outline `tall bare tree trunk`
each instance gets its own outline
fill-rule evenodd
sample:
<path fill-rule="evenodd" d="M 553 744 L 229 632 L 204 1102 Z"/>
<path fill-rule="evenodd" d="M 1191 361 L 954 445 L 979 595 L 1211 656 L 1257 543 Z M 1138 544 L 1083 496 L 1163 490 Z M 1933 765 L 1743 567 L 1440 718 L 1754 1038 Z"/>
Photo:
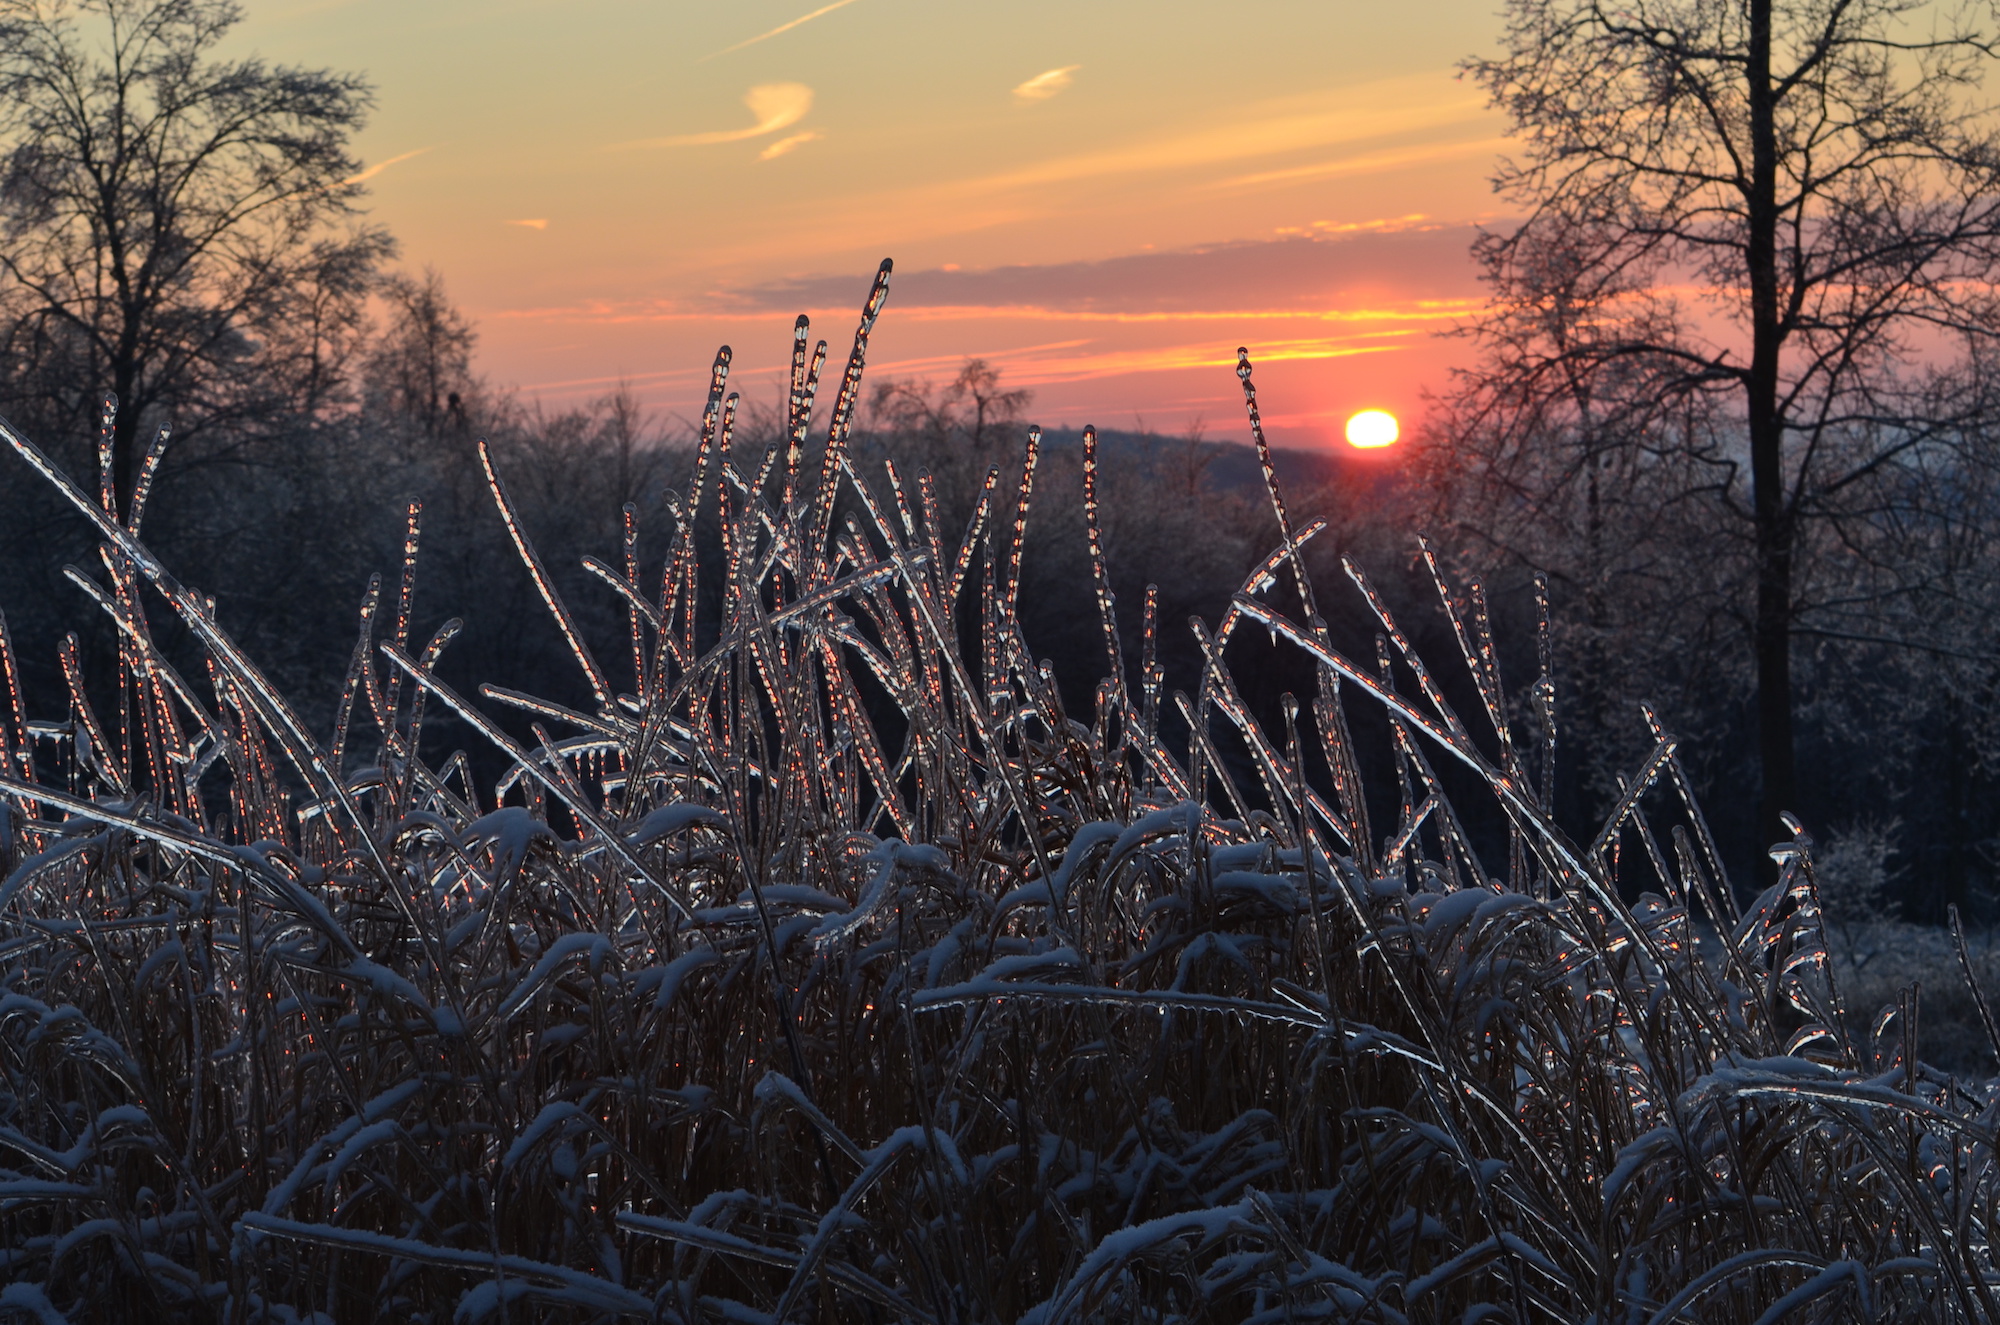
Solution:
<path fill-rule="evenodd" d="M 1778 401 L 1781 337 L 1777 264 L 1776 135 L 1771 67 L 1772 0 L 1749 0 L 1751 29 L 1746 74 L 1752 156 L 1746 256 L 1751 298 L 1752 346 L 1747 408 L 1750 447 L 1757 584 L 1753 630 L 1757 677 L 1757 711 L 1762 790 L 1759 826 L 1769 841 L 1783 840 L 1781 813 L 1798 809 L 1790 668 L 1795 531 L 1787 497 L 1783 455 L 1784 425 Z"/>

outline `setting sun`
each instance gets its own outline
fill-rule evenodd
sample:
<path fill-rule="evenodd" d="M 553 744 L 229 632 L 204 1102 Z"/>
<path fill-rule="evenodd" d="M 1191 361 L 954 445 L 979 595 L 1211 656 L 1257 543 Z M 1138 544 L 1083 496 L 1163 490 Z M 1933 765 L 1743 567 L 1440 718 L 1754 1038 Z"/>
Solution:
<path fill-rule="evenodd" d="M 1359 411 L 1350 417 L 1345 426 L 1345 436 L 1348 443 L 1357 448 L 1369 449 L 1385 447 L 1396 443 L 1400 436 L 1399 422 L 1391 413 L 1377 409 Z"/>

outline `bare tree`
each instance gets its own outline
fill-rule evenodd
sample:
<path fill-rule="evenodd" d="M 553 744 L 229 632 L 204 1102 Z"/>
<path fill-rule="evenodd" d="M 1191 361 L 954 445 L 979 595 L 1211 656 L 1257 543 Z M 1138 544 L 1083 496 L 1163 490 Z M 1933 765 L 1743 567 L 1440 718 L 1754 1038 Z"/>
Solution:
<path fill-rule="evenodd" d="M 391 423 L 433 442 L 469 432 L 471 399 L 476 387 L 471 361 L 478 336 L 472 324 L 449 299 L 441 274 L 428 267 L 420 280 L 399 274 L 383 279 L 378 289 L 388 313 L 372 344 L 364 368 L 367 407 L 373 424 Z"/>
<path fill-rule="evenodd" d="M 0 0 L 0 267 L 10 356 L 18 363 L 56 355 L 78 403 L 109 387 L 123 403 L 112 438 L 119 502 L 130 501 L 141 425 L 171 413 L 183 433 L 268 403 L 272 389 L 328 389 L 321 325 L 345 327 L 391 242 L 383 231 L 358 224 L 354 205 L 362 192 L 348 144 L 371 102 L 366 82 L 355 76 L 216 57 L 215 47 L 241 16 L 231 0 Z"/>
<path fill-rule="evenodd" d="M 1017 442 L 1021 413 L 1033 399 L 1033 391 L 1025 388 L 1002 389 L 1000 371 L 980 358 L 969 358 L 951 383 L 934 398 L 930 382 L 886 380 L 876 386 L 872 403 L 877 418 L 889 429 L 928 436 L 941 443 L 963 438 L 977 455 L 984 455 L 996 442 Z"/>
<path fill-rule="evenodd" d="M 1455 405 L 1460 459 L 1499 492 L 1490 510 L 1590 505 L 1586 491 L 1616 480 L 1652 482 L 1651 510 L 1715 513 L 1746 550 L 1743 613 L 1753 649 L 1765 831 L 1797 800 L 1792 650 L 1811 603 L 1802 593 L 1821 526 L 1865 505 L 1874 482 L 1955 435 L 1965 420 L 1928 393 L 1924 365 L 1997 332 L 1991 283 L 2000 272 L 2000 140 L 1979 88 L 1995 47 L 1973 20 L 1985 7 L 1852 0 L 1511 0 L 1501 56 L 1466 65 L 1513 121 L 1524 150 L 1501 168 L 1495 185 L 1527 211 L 1519 227 L 1477 245 L 1495 300 L 1481 330 L 1488 356 Z"/>
<path fill-rule="evenodd" d="M 1025 411 L 1034 398 L 1031 388 L 1002 388 L 1001 372 L 980 358 L 968 358 L 951 382 L 940 390 L 930 380 L 886 380 L 875 385 L 870 401 L 870 431 L 885 439 L 894 436 L 907 464 L 932 471 L 947 520 L 962 521 L 972 511 L 988 467 L 998 465 L 1004 471 L 1017 469 L 1026 432 Z"/>

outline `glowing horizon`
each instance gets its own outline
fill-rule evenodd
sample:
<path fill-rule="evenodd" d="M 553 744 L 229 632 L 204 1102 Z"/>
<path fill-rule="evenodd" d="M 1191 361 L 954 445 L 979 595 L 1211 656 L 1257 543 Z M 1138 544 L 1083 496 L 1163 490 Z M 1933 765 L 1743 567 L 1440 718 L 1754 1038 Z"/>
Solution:
<path fill-rule="evenodd" d="M 1033 412 L 1044 424 L 1180 427 L 1201 416 L 1213 437 L 1241 433 L 1233 349 L 1249 344 L 1276 441 L 1335 445 L 1346 417 L 1370 404 L 1414 421 L 1465 349 L 1436 335 L 1480 306 L 1467 244 L 1495 206 L 1484 186 L 1501 127 L 1452 63 L 1492 41 L 1492 19 L 1468 0 L 1444 0 L 1420 32 L 1390 15 L 1331 15 L 1300 0 L 1264 0 L 1220 22 L 1202 5 L 1111 2 L 1085 12 L 1032 0 L 1004 16 L 936 11 L 907 0 L 755 0 L 730 8 L 664 12 L 624 0 L 518 0 L 504 16 L 468 0 L 408 8 L 387 0 L 252 0 L 232 45 L 276 61 L 362 72 L 377 85 L 379 109 L 357 145 L 372 217 L 398 235 L 407 267 L 435 266 L 480 333 L 480 369 L 496 384 L 563 406 L 626 382 L 663 415 L 693 413 L 716 344 L 733 344 L 739 380 L 753 382 L 785 361 L 792 315 L 808 310 L 818 335 L 843 348 L 876 261 L 890 255 L 899 269 L 870 356 L 874 375 L 945 377 L 976 356 L 1037 393 Z M 1247 26 L 1288 33 L 1283 44 L 1220 40 Z"/>

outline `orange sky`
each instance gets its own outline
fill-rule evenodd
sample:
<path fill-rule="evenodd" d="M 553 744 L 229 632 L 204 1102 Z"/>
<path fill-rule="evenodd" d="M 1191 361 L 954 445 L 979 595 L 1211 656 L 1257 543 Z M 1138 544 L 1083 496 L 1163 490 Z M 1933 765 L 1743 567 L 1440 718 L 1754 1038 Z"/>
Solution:
<path fill-rule="evenodd" d="M 926 4 L 913 0 L 746 0 L 725 6 L 600 0 L 253 0 L 232 45 L 282 61 L 364 71 L 378 87 L 379 107 L 360 143 L 376 216 L 399 236 L 409 266 L 435 265 L 480 329 L 482 370 L 554 405 L 602 393 L 622 378 L 663 413 L 693 413 L 716 344 L 732 343 L 745 394 L 771 390 L 800 310 L 841 354 L 877 260 L 891 255 L 899 272 L 871 350 L 871 375 L 948 377 L 972 354 L 1001 366 L 1007 384 L 1033 387 L 1039 422 L 1178 429 L 1200 415 L 1214 438 L 1243 434 L 1234 347 L 1251 346 L 1274 438 L 1299 444 L 1331 439 L 1349 412 L 1374 405 L 1411 418 L 1465 346 L 1434 336 L 1478 305 L 1467 249 L 1472 226 L 1497 210 L 1485 184 L 1503 127 L 1452 64 L 1493 39 L 1491 0 L 1429 0 L 1420 8 L 1355 2 Z"/>

